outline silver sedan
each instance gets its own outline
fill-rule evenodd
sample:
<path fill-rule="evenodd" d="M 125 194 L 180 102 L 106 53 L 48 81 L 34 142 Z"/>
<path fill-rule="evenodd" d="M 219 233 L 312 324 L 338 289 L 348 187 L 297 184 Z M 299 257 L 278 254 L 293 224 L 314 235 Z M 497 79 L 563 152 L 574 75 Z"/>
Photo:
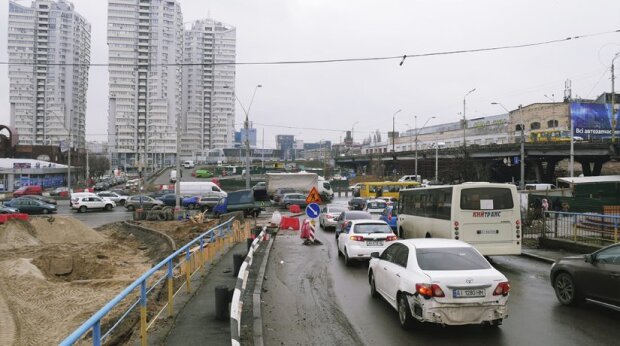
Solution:
<path fill-rule="evenodd" d="M 331 229 L 335 230 L 338 224 L 337 218 L 343 211 L 347 210 L 346 206 L 329 204 L 329 205 L 324 206 L 320 213 L 319 220 L 320 228 L 321 226 L 324 230 Z"/>

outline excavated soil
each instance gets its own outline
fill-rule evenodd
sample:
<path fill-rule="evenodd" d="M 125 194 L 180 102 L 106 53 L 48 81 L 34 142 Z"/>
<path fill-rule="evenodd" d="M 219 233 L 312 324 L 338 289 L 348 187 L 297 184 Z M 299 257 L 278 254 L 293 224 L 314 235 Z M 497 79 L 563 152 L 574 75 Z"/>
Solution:
<path fill-rule="evenodd" d="M 169 221 L 165 222 L 157 221 L 140 221 L 134 223 L 147 228 L 153 229 L 168 235 L 174 240 L 177 245 L 177 247 L 186 244 L 200 235 L 212 228 L 218 225 L 219 222 L 216 218 L 203 223 L 193 223 L 187 220 L 183 221 Z"/>
<path fill-rule="evenodd" d="M 0 345 L 50 345 L 57 344 L 139 276 L 151 267 L 154 258 L 163 255 L 148 253 L 149 246 L 131 235 L 125 236 L 120 225 L 114 224 L 97 232 L 72 217 L 53 216 L 49 217 L 34 218 L 29 222 L 12 219 L 0 227 Z"/>

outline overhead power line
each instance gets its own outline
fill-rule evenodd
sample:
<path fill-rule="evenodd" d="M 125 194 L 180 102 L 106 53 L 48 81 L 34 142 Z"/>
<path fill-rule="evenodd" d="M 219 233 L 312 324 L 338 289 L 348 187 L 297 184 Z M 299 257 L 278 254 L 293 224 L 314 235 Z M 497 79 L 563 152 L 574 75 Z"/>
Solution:
<path fill-rule="evenodd" d="M 451 55 L 491 51 L 524 48 L 554 44 L 616 33 L 620 33 L 620 29 L 596 33 L 572 36 L 564 38 L 530 43 L 470 49 L 445 51 L 379 57 L 346 58 L 334 59 L 310 60 L 275 61 L 259 62 L 232 62 L 210 63 L 175 63 L 153 64 L 140 64 L 140 66 L 207 66 L 230 65 L 279 65 L 336 63 L 374 61 L 391 60 L 398 60 L 401 67 L 406 59 L 418 58 L 434 56 Z M 87 64 L 79 63 L 51 63 L 41 64 L 34 62 L 28 62 L 26 63 L 10 63 L 12 65 L 29 65 L 52 66 L 91 66 L 89 67 L 126 66 L 137 67 L 139 64 L 111 63 L 91 63 Z M 9 62 L 0 62 L 0 65 L 8 65 Z"/>

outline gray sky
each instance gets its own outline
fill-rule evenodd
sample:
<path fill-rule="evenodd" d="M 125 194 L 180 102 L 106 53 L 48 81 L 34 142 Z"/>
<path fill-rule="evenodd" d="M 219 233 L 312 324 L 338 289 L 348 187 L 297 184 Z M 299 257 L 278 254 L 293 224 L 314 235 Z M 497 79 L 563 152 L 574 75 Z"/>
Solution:
<path fill-rule="evenodd" d="M 457 121 L 463 109 L 463 97 L 470 89 L 477 89 L 467 97 L 467 119 L 503 113 L 503 108 L 490 102 L 499 102 L 509 109 L 536 102 L 550 102 L 544 95 L 562 100 L 566 80 L 571 79 L 573 97 L 593 98 L 611 88 L 609 68 L 612 56 L 620 50 L 620 32 L 528 48 L 407 59 L 402 67 L 397 60 L 299 65 L 237 66 L 237 95 L 247 108 L 255 85 L 262 84 L 255 97 L 249 117 L 258 130 L 258 143 L 260 147 L 264 128 L 265 147 L 274 147 L 276 134 L 291 134 L 309 142 L 325 139 L 338 142 L 355 122 L 354 137 L 358 141 L 377 129 L 384 133 L 392 129 L 392 113 L 403 109 L 396 117 L 396 129 L 403 131 L 414 126 L 414 115 L 418 116 L 417 126 L 421 126 L 430 116 L 437 116 L 428 125 Z M 394 56 L 532 43 L 611 31 L 620 29 L 620 0 L 521 0 L 517 1 L 479 0 L 213 0 L 180 0 L 185 22 L 209 17 L 237 27 L 237 62 L 308 60 Z M 92 67 L 90 71 L 86 126 L 88 140 L 105 140 L 107 118 L 108 76 L 106 67 Z M 107 63 L 106 25 L 107 0 L 73 0 L 76 10 L 92 24 L 91 63 Z M 0 65 L 0 123 L 9 124 L 8 85 L 7 65 Z M 8 0 L 0 3 L 0 61 L 7 62 Z M 237 106 L 236 125 L 241 126 L 243 118 L 241 107 Z M 620 58 L 615 64 L 620 71 Z"/>

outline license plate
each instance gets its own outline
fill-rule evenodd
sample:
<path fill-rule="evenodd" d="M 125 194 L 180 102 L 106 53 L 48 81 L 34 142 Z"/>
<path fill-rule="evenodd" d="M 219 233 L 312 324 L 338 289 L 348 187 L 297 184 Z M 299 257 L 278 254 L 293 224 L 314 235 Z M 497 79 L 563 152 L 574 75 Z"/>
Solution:
<path fill-rule="evenodd" d="M 383 241 L 368 241 L 366 242 L 367 246 L 383 246 Z"/>
<path fill-rule="evenodd" d="M 467 298 L 482 297 L 486 296 L 486 294 L 485 289 L 457 289 L 453 290 L 453 298 Z"/>

